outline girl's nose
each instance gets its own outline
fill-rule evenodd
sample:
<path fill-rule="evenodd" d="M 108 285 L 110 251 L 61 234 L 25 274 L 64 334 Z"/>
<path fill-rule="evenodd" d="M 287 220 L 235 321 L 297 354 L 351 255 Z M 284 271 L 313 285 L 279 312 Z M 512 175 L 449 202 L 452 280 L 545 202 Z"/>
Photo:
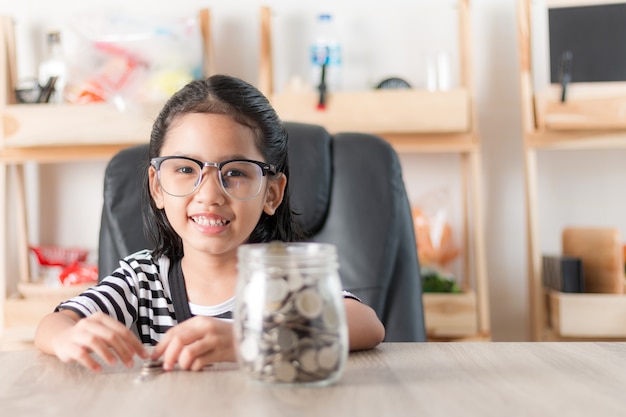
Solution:
<path fill-rule="evenodd" d="M 201 182 L 195 194 L 200 201 L 211 204 L 223 204 L 225 200 L 225 193 L 220 183 L 220 180 L 217 172 L 215 168 L 210 168 L 203 174 Z"/>

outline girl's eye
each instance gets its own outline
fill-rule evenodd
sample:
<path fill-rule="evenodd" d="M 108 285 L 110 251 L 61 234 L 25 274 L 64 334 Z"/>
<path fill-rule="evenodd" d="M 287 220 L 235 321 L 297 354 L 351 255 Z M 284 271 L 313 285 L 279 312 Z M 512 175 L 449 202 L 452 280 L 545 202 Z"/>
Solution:
<path fill-rule="evenodd" d="M 189 166 L 182 166 L 177 169 L 177 172 L 184 174 L 195 174 L 195 170 L 193 167 Z"/>
<path fill-rule="evenodd" d="M 245 172 L 238 170 L 232 169 L 230 169 L 223 173 L 224 178 L 225 177 L 242 177 L 246 176 Z"/>

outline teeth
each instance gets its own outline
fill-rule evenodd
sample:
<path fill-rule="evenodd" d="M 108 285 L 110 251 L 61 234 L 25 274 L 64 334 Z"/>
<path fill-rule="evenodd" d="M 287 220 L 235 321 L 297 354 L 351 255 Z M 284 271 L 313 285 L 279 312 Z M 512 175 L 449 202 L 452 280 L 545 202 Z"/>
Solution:
<path fill-rule="evenodd" d="M 192 217 L 193 221 L 197 223 L 204 226 L 222 226 L 226 225 L 229 221 L 219 219 L 209 218 L 203 216 L 199 216 L 197 217 Z"/>

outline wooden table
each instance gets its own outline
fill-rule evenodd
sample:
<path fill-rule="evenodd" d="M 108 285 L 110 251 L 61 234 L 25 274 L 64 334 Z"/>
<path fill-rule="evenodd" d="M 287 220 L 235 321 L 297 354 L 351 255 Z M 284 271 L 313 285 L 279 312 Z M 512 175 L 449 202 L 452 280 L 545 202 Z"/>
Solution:
<path fill-rule="evenodd" d="M 55 358 L 30 350 L 0 353 L 0 415 L 5 416 L 168 416 L 216 415 L 225 416 L 473 416 L 623 416 L 626 412 L 626 343 L 573 343 L 386 343 L 374 350 L 351 354 L 344 375 L 336 385 L 323 388 L 295 388 L 250 383 L 235 364 L 218 364 L 199 373 L 176 371 L 159 375 L 148 381 L 136 382 L 139 364 L 133 370 L 110 368 L 100 375 L 74 365 L 63 364 Z"/>

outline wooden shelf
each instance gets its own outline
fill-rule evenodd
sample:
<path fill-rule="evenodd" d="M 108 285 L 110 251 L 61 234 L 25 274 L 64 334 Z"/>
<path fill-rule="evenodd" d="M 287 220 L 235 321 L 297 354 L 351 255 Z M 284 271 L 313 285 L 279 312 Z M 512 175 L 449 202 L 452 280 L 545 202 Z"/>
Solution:
<path fill-rule="evenodd" d="M 396 134 L 434 134 L 470 132 L 470 98 L 467 90 L 461 89 L 449 91 L 433 92 L 413 89 L 409 90 L 377 90 L 354 92 L 335 92 L 328 95 L 325 110 L 317 109 L 318 95 L 314 93 L 286 93 L 272 95 L 271 102 L 283 120 L 292 120 L 325 126 L 332 133 L 337 132 L 356 131 L 377 134 L 385 133 Z"/>
<path fill-rule="evenodd" d="M 5 106 L 2 117 L 4 134 L 0 149 L 0 162 L 19 163 L 34 161 L 45 163 L 90 159 L 107 159 L 123 148 L 149 141 L 152 123 L 157 114 L 160 103 L 156 103 L 123 111 L 108 103 L 79 105 L 64 104 L 56 105 L 45 104 L 11 105 Z"/>
<path fill-rule="evenodd" d="M 621 149 L 626 148 L 626 130 L 622 131 L 599 131 L 571 132 L 539 131 L 529 133 L 525 135 L 525 147 L 529 149 L 546 150 L 581 150 L 604 149 Z"/>
<path fill-rule="evenodd" d="M 472 247 L 473 260 L 466 255 L 463 261 L 465 287 L 469 287 L 469 276 L 475 276 L 475 287 L 463 294 L 423 294 L 424 312 L 428 337 L 440 340 L 490 340 L 490 327 L 484 232 L 482 215 L 480 143 L 474 115 L 470 44 L 471 32 L 468 0 L 457 0 L 460 47 L 460 87 L 449 91 L 403 90 L 378 90 L 329 93 L 324 111 L 317 108 L 319 97 L 316 92 L 288 91 L 274 94 L 273 83 L 271 28 L 271 14 L 269 8 L 263 8 L 261 14 L 260 88 L 270 99 L 282 120 L 323 125 L 330 133 L 347 132 L 359 132 L 375 134 L 387 140 L 398 153 L 448 153 L 461 155 L 461 182 L 463 186 L 463 243 Z"/>
<path fill-rule="evenodd" d="M 396 134 L 380 133 L 379 135 L 390 143 L 398 153 L 458 153 L 465 154 L 478 152 L 481 148 L 477 137 L 472 133 L 450 134 Z"/>
<path fill-rule="evenodd" d="M 459 89 L 454 91 L 432 92 L 417 90 L 375 90 L 359 92 L 340 92 L 330 95 L 325 110 L 316 109 L 317 95 L 313 93 L 289 93 L 272 96 L 272 103 L 283 120 L 323 125 L 330 133 L 357 131 L 379 135 L 388 141 L 400 153 L 458 153 L 477 151 L 479 146 L 478 137 L 472 132 L 470 98 L 467 90 Z"/>
<path fill-rule="evenodd" d="M 531 339 L 551 341 L 564 340 L 587 340 L 626 339 L 626 295 L 589 293 L 579 294 L 563 293 L 552 291 L 546 293 L 543 287 L 541 275 L 542 253 L 538 239 L 539 233 L 538 208 L 538 184 L 540 176 L 537 161 L 538 151 L 563 150 L 599 150 L 626 149 L 626 82 L 598 83 L 571 83 L 568 87 L 566 101 L 561 103 L 561 87 L 554 84 L 541 91 L 533 91 L 534 82 L 531 63 L 532 39 L 531 35 L 533 8 L 530 0 L 518 0 L 518 34 L 520 54 L 520 78 L 526 190 L 526 204 L 529 281 L 529 304 L 531 316 Z M 543 6 L 554 7 L 606 4 L 613 1 L 585 0 L 550 0 Z"/>
<path fill-rule="evenodd" d="M 23 167 L 25 162 L 54 163 L 90 159 L 107 160 L 122 149 L 137 144 L 149 142 L 153 122 L 163 104 L 158 102 L 146 104 L 130 103 L 117 107 L 111 103 L 98 103 L 81 105 L 65 104 L 15 104 L 15 96 L 10 93 L 17 83 L 17 67 L 14 20 L 6 15 L 0 18 L 0 81 L 0 216 L 5 222 L 9 211 L 9 204 L 14 205 L 15 221 L 11 226 L 16 228 L 16 241 L 10 243 L 17 246 L 17 260 L 19 275 L 19 287 L 26 297 L 6 299 L 5 288 L 8 281 L 6 251 L 8 234 L 4 223 L 0 225 L 0 329 L 7 324 L 11 333 L 20 335 L 32 333 L 35 326 L 44 313 L 51 311 L 60 302 L 81 291 L 86 287 L 52 288 L 38 287 L 31 278 L 28 245 L 28 225 Z M 198 16 L 202 35 L 203 52 L 206 57 L 213 57 L 209 26 L 210 16 L 208 9 L 201 9 Z M 204 69 L 204 76 L 214 72 L 213 65 L 214 60 L 210 59 Z"/>
<path fill-rule="evenodd" d="M 425 323 L 427 334 L 430 339 L 451 338 L 463 338 L 475 335 L 479 333 L 478 324 L 478 309 L 476 295 L 472 290 L 464 293 L 423 293 L 423 299 L 425 314 Z"/>
<path fill-rule="evenodd" d="M 455 337 L 464 338 L 478 335 L 486 340 L 490 338 L 490 328 L 484 234 L 482 215 L 480 146 L 474 116 L 470 50 L 469 0 L 458 0 L 461 74 L 461 88 L 443 92 L 388 90 L 329 94 L 326 112 L 317 112 L 316 107 L 318 97 L 315 93 L 272 95 L 271 49 L 269 23 L 269 9 L 263 9 L 261 31 L 261 59 L 259 88 L 270 98 L 283 120 L 315 123 L 326 127 L 330 132 L 351 131 L 375 133 L 386 139 L 400 153 L 455 153 L 464 156 L 460 174 L 463 187 L 465 233 L 462 240 L 473 247 L 474 260 L 464 260 L 465 278 L 471 275 L 469 265 L 472 265 L 476 286 L 473 291 L 460 295 L 425 294 L 424 300 L 429 332 L 439 337 Z M 6 105 L 2 104 L 0 155 L 0 164 L 20 165 L 27 161 L 53 163 L 90 158 L 108 158 L 124 147 L 148 141 L 152 123 L 160 104 L 119 112 L 112 104 L 68 105 Z M 25 221 L 16 226 L 22 229 L 18 234 L 24 239 L 27 235 Z M 35 301 L 26 299 L 9 301 L 22 304 Z M 0 284 L 4 285 L 6 277 L 1 277 Z M 28 256 L 22 254 L 21 264 Z M 10 63 L 4 62 L 0 68 L 4 68 Z M 25 242 L 17 242 L 26 249 Z"/>
<path fill-rule="evenodd" d="M 548 295 L 550 327 L 558 337 L 581 338 L 617 338 L 626 339 L 626 334 L 626 294 L 579 294 L 550 291 Z"/>
<path fill-rule="evenodd" d="M 567 88 L 566 102 L 561 102 L 561 86 L 553 85 L 535 94 L 536 122 L 538 130 L 550 130 L 572 132 L 603 130 L 626 130 L 626 82 L 600 82 L 596 83 L 571 83 Z"/>
<path fill-rule="evenodd" d="M 50 163 L 73 160 L 96 159 L 108 158 L 127 146 L 149 142 L 150 130 L 159 104 L 144 107 L 141 111 L 137 109 L 128 113 L 121 112 L 111 105 L 105 103 L 82 105 L 9 105 L 3 115 L 5 135 L 4 148 L 0 150 L 0 162 L 18 163 L 35 160 L 41 163 Z M 370 123 L 368 132 L 377 134 L 386 139 L 398 152 L 413 153 L 452 153 L 477 151 L 480 146 L 476 137 L 471 131 L 455 131 L 461 125 L 456 122 L 447 126 L 440 124 L 438 128 L 422 126 L 417 132 L 406 126 L 419 126 L 414 121 L 409 124 L 397 115 L 393 119 L 400 122 L 401 128 L 389 129 L 386 121 L 379 124 Z M 358 120 L 350 124 L 332 123 L 329 131 L 368 131 L 359 128 Z M 312 117 L 300 117 L 295 113 L 291 113 L 294 120 L 315 123 Z M 457 119 L 469 119 L 468 108 L 463 108 Z M 343 111 L 334 111 L 331 106 L 328 114 L 333 118 L 339 118 Z M 410 92 L 423 100 L 432 93 Z M 57 120 L 70 120 L 72 124 L 69 130 L 67 124 L 59 124 Z M 390 97 L 386 94 L 381 95 L 373 93 L 372 97 Z M 28 120 L 38 120 L 42 123 L 28 123 Z M 390 108 L 390 112 L 394 112 L 395 105 Z M 20 130 L 14 130 L 14 126 L 20 126 Z M 292 100 L 298 100 L 297 96 L 292 96 Z M 457 100 L 459 96 L 453 97 L 452 101 Z M 281 114 L 285 120 L 291 119 Z M 105 126 L 101 129 L 93 126 Z"/>

